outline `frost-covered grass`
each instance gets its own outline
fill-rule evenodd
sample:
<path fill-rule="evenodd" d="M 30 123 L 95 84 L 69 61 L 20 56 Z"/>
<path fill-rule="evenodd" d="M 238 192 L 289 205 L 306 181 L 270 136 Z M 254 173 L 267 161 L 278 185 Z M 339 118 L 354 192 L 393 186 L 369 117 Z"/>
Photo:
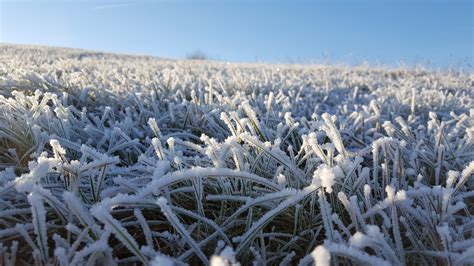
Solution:
<path fill-rule="evenodd" d="M 176 61 L 36 47 L 17 47 L 2 45 L 0 51 L 0 264 L 112 265 L 133 263 L 163 265 L 197 264 L 228 265 L 300 264 L 451 265 L 474 264 L 474 75 L 456 72 L 437 73 L 420 70 L 348 67 L 230 64 L 202 61 Z"/>

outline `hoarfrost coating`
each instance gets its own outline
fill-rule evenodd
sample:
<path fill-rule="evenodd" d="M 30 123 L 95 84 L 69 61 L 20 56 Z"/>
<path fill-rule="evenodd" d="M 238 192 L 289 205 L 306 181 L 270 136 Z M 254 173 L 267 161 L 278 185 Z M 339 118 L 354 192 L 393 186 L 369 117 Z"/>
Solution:
<path fill-rule="evenodd" d="M 431 72 L 420 69 L 248 64 L 228 64 L 206 61 L 180 61 L 52 48 L 0 45 L 0 264 L 82 265 L 104 264 L 111 265 L 137 263 L 148 265 L 174 265 L 203 263 L 212 265 L 319 264 L 425 265 L 429 264 L 458 265 L 474 264 L 474 140 L 474 75 L 461 72 Z"/>

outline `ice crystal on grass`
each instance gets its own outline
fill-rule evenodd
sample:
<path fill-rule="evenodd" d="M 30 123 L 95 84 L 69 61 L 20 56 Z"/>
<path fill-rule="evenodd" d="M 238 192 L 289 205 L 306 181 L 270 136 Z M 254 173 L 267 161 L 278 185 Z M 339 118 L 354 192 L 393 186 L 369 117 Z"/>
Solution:
<path fill-rule="evenodd" d="M 213 265 L 295 265 L 354 265 L 474 265 L 474 176 L 474 95 L 472 74 L 455 72 L 431 72 L 420 69 L 248 64 L 227 64 L 205 61 L 174 61 L 154 58 L 101 54 L 98 61 L 96 54 L 77 50 L 0 45 L 0 78 L 0 264 L 77 265 L 175 265 L 203 263 Z"/>
<path fill-rule="evenodd" d="M 329 266 L 331 257 L 330 252 L 323 246 L 318 246 L 311 254 L 311 255 L 314 259 L 316 265 L 319 266 Z"/>

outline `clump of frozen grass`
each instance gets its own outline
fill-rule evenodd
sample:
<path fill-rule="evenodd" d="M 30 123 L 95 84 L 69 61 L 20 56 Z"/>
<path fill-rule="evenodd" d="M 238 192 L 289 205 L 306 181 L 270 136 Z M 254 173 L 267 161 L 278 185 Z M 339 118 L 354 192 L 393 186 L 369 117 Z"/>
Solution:
<path fill-rule="evenodd" d="M 0 80 L 0 264 L 10 265 L 27 263 L 68 265 L 125 264 L 175 265 L 204 263 L 213 265 L 282 264 L 319 265 L 360 263 L 381 265 L 420 264 L 473 264 L 474 114 L 472 74 L 426 72 L 421 70 L 353 68 L 317 66 L 228 65 L 212 62 L 167 61 L 148 58 L 102 55 L 103 61 L 95 60 L 95 54 L 76 51 L 21 48 L 0 46 L 5 55 Z"/>

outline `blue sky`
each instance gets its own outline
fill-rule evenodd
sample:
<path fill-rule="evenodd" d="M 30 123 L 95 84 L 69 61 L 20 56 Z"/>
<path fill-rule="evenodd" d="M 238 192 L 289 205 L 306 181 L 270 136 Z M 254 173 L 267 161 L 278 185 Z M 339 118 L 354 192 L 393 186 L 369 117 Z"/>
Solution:
<path fill-rule="evenodd" d="M 473 65 L 474 3 L 470 0 L 417 0 L 313 1 L 277 1 L 225 0 L 221 1 L 151 0 L 72 1 L 64 0 L 8 1 L 0 0 L 0 42 L 13 43 L 50 45 L 137 54 L 146 54 L 174 58 L 182 58 L 193 51 L 200 50 L 212 58 L 227 61 L 256 61 L 309 63 L 330 62 L 356 64 L 366 61 L 372 64 L 396 65 L 401 61 L 407 64 L 422 64 L 434 67 L 451 67 Z"/>

